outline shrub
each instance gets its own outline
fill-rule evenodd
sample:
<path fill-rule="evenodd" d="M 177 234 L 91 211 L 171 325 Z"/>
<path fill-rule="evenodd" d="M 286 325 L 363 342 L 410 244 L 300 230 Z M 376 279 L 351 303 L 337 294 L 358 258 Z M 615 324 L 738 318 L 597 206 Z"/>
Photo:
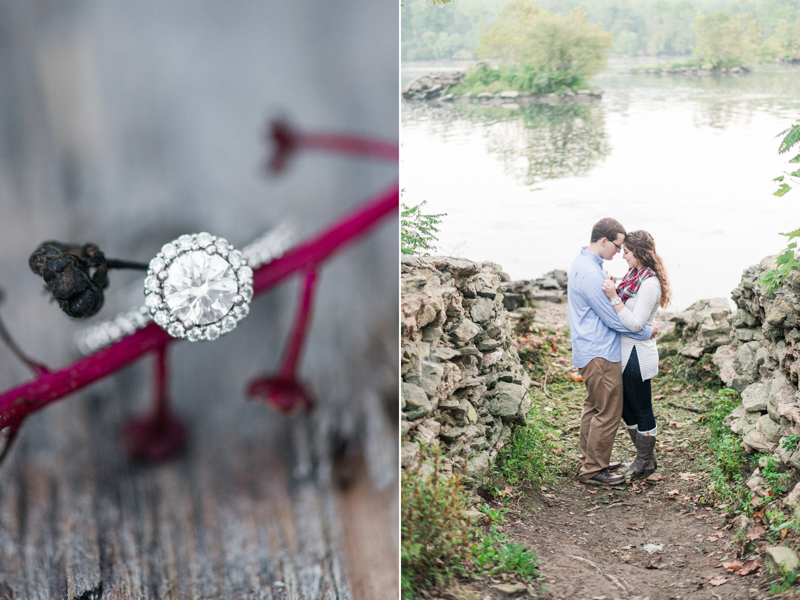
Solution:
<path fill-rule="evenodd" d="M 463 561 L 469 555 L 471 526 L 466 511 L 466 498 L 458 476 L 447 477 L 441 474 L 438 448 L 431 450 L 421 445 L 418 464 L 416 471 L 403 471 L 401 486 L 401 575 L 404 600 L 414 597 L 416 590 L 428 587 L 438 588 L 444 586 L 456 574 L 465 574 Z"/>
<path fill-rule="evenodd" d="M 605 66 L 612 40 L 612 34 L 604 31 L 601 25 L 589 23 L 584 12 L 577 8 L 567 15 L 553 14 L 534 3 L 523 0 L 511 0 L 499 13 L 496 24 L 482 36 L 478 51 L 479 56 L 498 59 L 504 64 L 527 68 L 538 77 L 554 77 L 561 79 L 574 77 L 583 81 L 600 72 Z"/>

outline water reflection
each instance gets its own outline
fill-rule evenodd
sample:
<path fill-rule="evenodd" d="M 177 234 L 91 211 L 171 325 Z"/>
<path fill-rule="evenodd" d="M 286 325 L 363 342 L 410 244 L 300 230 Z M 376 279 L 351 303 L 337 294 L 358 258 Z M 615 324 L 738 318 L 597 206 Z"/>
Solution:
<path fill-rule="evenodd" d="M 486 151 L 501 161 L 507 174 L 523 185 L 534 185 L 546 180 L 586 175 L 610 154 L 611 148 L 606 131 L 603 108 L 598 105 L 557 105 L 537 104 L 512 108 L 497 106 L 459 105 L 451 107 L 437 107 L 412 104 L 404 106 L 404 122 L 427 121 L 431 132 L 446 137 L 455 135 L 465 128 L 480 129 L 486 141 Z"/>
<path fill-rule="evenodd" d="M 533 185 L 545 180 L 586 175 L 612 151 L 606 134 L 603 111 L 600 107 L 574 105 L 564 106 L 533 105 L 521 109 L 507 119 L 489 127 L 486 133 L 488 151 L 500 158 L 504 165 L 507 173 L 526 185 Z"/>

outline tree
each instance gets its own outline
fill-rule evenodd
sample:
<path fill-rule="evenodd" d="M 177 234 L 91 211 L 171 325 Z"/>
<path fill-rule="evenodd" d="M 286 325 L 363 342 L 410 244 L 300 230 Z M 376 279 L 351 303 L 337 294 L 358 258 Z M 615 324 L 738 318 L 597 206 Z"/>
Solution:
<path fill-rule="evenodd" d="M 511 0 L 499 14 L 496 24 L 481 37 L 478 53 L 481 57 L 497 59 L 504 63 L 524 67 L 540 73 L 551 74 L 574 74 L 586 79 L 596 74 L 604 68 L 612 41 L 612 34 L 604 31 L 601 25 L 590 23 L 582 10 L 576 8 L 566 15 L 553 14 L 536 4 L 523 0 Z"/>
<path fill-rule="evenodd" d="M 780 19 L 775 26 L 775 32 L 767 41 L 768 52 L 776 58 L 788 61 L 800 61 L 800 18 L 792 22 L 785 19 Z"/>
<path fill-rule="evenodd" d="M 694 26 L 697 36 L 697 41 L 693 54 L 703 65 L 712 68 L 731 67 L 752 65 L 758 61 L 760 48 L 761 31 L 754 17 L 749 14 L 730 15 L 725 9 L 705 14 L 698 14 L 694 22 Z"/>

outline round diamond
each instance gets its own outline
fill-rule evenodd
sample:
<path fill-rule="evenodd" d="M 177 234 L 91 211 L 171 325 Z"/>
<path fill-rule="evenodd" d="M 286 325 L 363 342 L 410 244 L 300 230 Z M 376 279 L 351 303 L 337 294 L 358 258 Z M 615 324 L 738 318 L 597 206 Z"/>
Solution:
<path fill-rule="evenodd" d="M 177 241 L 179 245 L 182 250 L 188 250 L 192 248 L 193 242 L 192 236 L 188 234 L 184 234 L 179 237 Z"/>
<path fill-rule="evenodd" d="M 132 334 L 136 329 L 135 323 L 129 318 L 125 315 L 121 315 L 115 318 L 115 322 L 120 329 L 126 334 Z"/>
<path fill-rule="evenodd" d="M 155 277 L 151 276 L 147 276 L 145 279 L 145 289 L 149 292 L 154 292 L 158 291 L 159 287 L 159 283 Z"/>
<path fill-rule="evenodd" d="M 185 334 L 185 330 L 182 324 L 176 321 L 170 324 L 169 325 L 167 330 L 169 334 L 173 337 L 183 337 Z"/>
<path fill-rule="evenodd" d="M 174 259 L 177 255 L 177 248 L 172 243 L 168 243 L 162 247 L 161 252 L 166 259 Z"/>
<path fill-rule="evenodd" d="M 159 307 L 161 303 L 160 297 L 156 294 L 149 294 L 146 298 L 145 302 L 146 306 L 150 308 L 155 309 Z"/>
<path fill-rule="evenodd" d="M 221 321 L 220 325 L 221 333 L 224 334 L 229 332 L 233 330 L 236 326 L 236 320 L 231 316 L 227 316 Z"/>
<path fill-rule="evenodd" d="M 198 328 L 194 328 L 190 330 L 189 330 L 187 334 L 187 339 L 190 341 L 199 341 L 201 338 L 201 332 Z"/>
<path fill-rule="evenodd" d="M 246 316 L 249 312 L 249 304 L 245 304 L 234 308 L 233 314 L 237 316 L 240 320 Z"/>
<path fill-rule="evenodd" d="M 190 320 L 197 325 L 205 325 L 217 322 L 227 314 L 233 305 L 233 298 L 238 292 L 238 285 L 232 268 L 224 259 L 216 255 L 209 255 L 203 250 L 184 253 L 174 260 L 168 269 L 169 276 L 164 283 L 165 301 L 172 312 L 182 321 Z"/>
<path fill-rule="evenodd" d="M 227 255 L 230 249 L 230 246 L 227 241 L 223 238 L 217 238 L 215 244 L 217 248 L 217 252 L 223 257 Z"/>
<path fill-rule="evenodd" d="M 206 331 L 206 335 L 209 340 L 214 340 L 218 338 L 220 334 L 220 329 L 215 325 L 210 325 Z"/>
<path fill-rule="evenodd" d="M 163 270 L 166 266 L 164 260 L 158 257 L 155 258 L 150 261 L 150 268 L 154 273 L 158 273 L 158 272 Z"/>
<path fill-rule="evenodd" d="M 204 248 L 213 242 L 213 238 L 210 234 L 206 232 L 202 232 L 197 235 L 197 242 L 199 246 Z"/>
<path fill-rule="evenodd" d="M 165 311 L 162 310 L 155 313 L 153 319 L 157 324 L 163 328 L 167 327 L 169 323 L 169 314 Z"/>
<path fill-rule="evenodd" d="M 238 271 L 238 278 L 240 282 L 245 283 L 252 281 L 253 277 L 253 270 L 248 266 L 242 266 Z"/>
<path fill-rule="evenodd" d="M 238 268 L 242 264 L 243 260 L 243 255 L 239 250 L 235 250 L 229 254 L 228 259 L 230 263 L 234 268 Z"/>

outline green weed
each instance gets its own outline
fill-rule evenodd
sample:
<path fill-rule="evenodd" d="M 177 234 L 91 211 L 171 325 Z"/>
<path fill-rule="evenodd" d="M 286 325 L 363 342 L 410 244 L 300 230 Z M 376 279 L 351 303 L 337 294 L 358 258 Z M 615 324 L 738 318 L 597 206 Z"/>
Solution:
<path fill-rule="evenodd" d="M 800 442 L 800 435 L 796 434 L 793 434 L 786 437 L 783 441 L 782 446 L 784 450 L 791 452 L 795 450 Z"/>
<path fill-rule="evenodd" d="M 422 445 L 416 471 L 405 470 L 402 475 L 401 488 L 401 581 L 404 600 L 414 598 L 417 590 L 444 587 L 454 576 L 465 574 L 464 559 L 469 555 L 471 523 L 466 513 L 466 495 L 463 490 L 458 476 L 446 477 L 440 473 L 440 460 L 438 448 L 431 450 Z"/>
<path fill-rule="evenodd" d="M 503 508 L 496 510 L 492 508 L 487 504 L 484 504 L 479 507 L 480 512 L 481 512 L 488 516 L 492 523 L 503 524 L 505 515 L 509 509 Z"/>
<path fill-rule="evenodd" d="M 491 575 L 501 572 L 510 572 L 530 579 L 539 577 L 536 569 L 539 563 L 537 555 L 529 550 L 523 545 L 508 541 L 507 536 L 499 533 L 496 525 L 492 525 L 490 531 L 478 542 L 472 546 L 472 557 L 477 570 L 484 574 Z"/>
<path fill-rule="evenodd" d="M 499 454 L 495 469 L 506 482 L 513 485 L 523 482 L 539 482 L 548 478 L 549 474 L 547 460 L 550 455 L 551 444 L 546 435 L 550 429 L 541 413 L 534 409 L 529 414 L 526 424 L 515 429 L 511 437 Z"/>
<path fill-rule="evenodd" d="M 700 418 L 700 422 L 710 430 L 709 445 L 713 455 L 710 476 L 713 493 L 716 497 L 727 505 L 730 512 L 752 512 L 749 490 L 743 484 L 745 472 L 749 465 L 750 461 L 740 444 L 740 438 L 725 427 L 723 421 L 739 403 L 739 393 L 723 387 L 713 400 L 710 410 Z"/>
<path fill-rule="evenodd" d="M 766 482 L 770 496 L 775 497 L 781 496 L 788 492 L 792 474 L 785 472 L 781 472 L 778 464 L 774 456 L 765 454 L 766 460 L 760 461 L 763 465 L 761 469 L 761 475 Z"/>

